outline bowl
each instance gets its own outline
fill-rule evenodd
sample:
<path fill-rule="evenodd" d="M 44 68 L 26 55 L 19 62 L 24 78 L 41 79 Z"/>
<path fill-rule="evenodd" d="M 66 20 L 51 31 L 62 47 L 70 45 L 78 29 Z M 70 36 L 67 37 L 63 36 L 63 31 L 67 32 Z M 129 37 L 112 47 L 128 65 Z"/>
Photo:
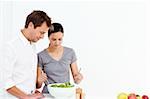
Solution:
<path fill-rule="evenodd" d="M 56 98 L 62 98 L 60 99 L 64 98 L 68 98 L 74 96 L 76 92 L 76 90 L 75 86 L 71 84 L 68 82 L 64 83 L 58 83 L 50 84 L 46 87 L 48 87 L 48 92 L 49 90 L 50 95 Z"/>

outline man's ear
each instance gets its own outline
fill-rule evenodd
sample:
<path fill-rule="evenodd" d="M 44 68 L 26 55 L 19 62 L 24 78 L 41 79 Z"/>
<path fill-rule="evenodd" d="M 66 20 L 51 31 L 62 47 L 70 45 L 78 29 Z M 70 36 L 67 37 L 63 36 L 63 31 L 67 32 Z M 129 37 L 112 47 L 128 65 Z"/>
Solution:
<path fill-rule="evenodd" d="M 34 25 L 31 21 L 28 25 L 28 28 L 34 28 Z"/>

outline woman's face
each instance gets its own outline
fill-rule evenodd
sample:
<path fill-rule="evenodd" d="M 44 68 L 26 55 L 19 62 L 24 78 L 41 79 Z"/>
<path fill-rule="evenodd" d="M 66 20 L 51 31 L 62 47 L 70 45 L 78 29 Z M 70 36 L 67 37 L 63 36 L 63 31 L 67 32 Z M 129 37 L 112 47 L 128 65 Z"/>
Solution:
<path fill-rule="evenodd" d="M 50 46 L 53 47 L 57 48 L 61 46 L 63 38 L 63 33 L 61 32 L 55 32 L 57 33 L 52 33 L 49 37 L 50 42 Z"/>

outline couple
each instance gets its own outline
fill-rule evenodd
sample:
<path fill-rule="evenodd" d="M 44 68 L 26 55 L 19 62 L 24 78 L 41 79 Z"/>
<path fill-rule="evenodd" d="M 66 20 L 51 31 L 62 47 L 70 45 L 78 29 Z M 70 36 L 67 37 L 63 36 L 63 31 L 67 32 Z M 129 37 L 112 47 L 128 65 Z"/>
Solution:
<path fill-rule="evenodd" d="M 22 29 L 20 35 L 19 33 L 18 37 L 8 42 L 5 48 L 4 55 L 3 73 L 4 73 L 3 77 L 4 87 L 4 92 L 3 99 L 7 98 L 10 99 L 17 99 L 15 98 L 24 99 L 36 99 L 41 98 L 44 96 L 40 93 L 36 93 L 36 88 L 40 88 L 44 82 L 48 80 L 49 83 L 61 83 L 70 81 L 69 71 L 71 68 L 71 70 L 73 77 L 75 83 L 80 83 L 80 82 L 83 78 L 82 74 L 79 73 L 77 68 L 75 52 L 71 48 L 65 47 L 64 48 L 61 44 L 63 39 L 64 33 L 62 25 L 58 23 L 52 23 L 51 25 L 51 19 L 46 13 L 42 11 L 36 10 L 27 16 L 24 29 Z M 50 43 L 48 47 L 41 52 L 37 54 L 35 50 L 35 45 L 33 44 L 39 40 L 39 39 L 43 38 L 46 32 L 48 32 L 48 37 L 50 41 Z M 42 92 L 44 93 L 48 93 L 48 91 L 45 84 Z"/>

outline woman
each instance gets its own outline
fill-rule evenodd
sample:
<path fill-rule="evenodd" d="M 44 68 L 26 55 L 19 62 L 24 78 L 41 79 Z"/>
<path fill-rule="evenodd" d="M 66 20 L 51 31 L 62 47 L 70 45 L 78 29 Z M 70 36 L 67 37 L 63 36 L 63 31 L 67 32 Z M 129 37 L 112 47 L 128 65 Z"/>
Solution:
<path fill-rule="evenodd" d="M 48 32 L 48 37 L 50 41 L 49 47 L 38 54 L 38 75 L 37 84 L 37 88 L 40 88 L 43 82 L 54 83 L 61 83 L 68 82 L 70 81 L 70 77 L 69 72 L 71 68 L 72 75 L 75 83 L 80 83 L 80 82 L 83 78 L 82 74 L 78 71 L 78 69 L 76 61 L 77 60 L 76 57 L 74 50 L 70 48 L 62 46 L 62 42 L 64 34 L 63 28 L 61 24 L 59 23 L 53 23 L 51 28 Z M 44 93 L 48 93 L 47 86 L 46 88 L 46 83 L 45 85 L 42 92 Z"/>

